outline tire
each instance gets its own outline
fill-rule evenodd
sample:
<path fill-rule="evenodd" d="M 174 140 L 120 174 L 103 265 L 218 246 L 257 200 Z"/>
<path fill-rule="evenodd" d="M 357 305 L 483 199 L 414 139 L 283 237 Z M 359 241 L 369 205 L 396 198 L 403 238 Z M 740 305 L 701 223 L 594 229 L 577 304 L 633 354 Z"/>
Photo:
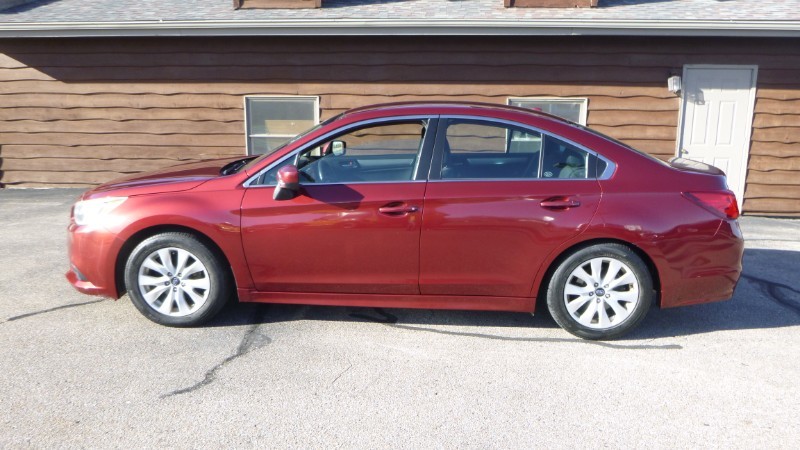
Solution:
<path fill-rule="evenodd" d="M 166 326 L 183 327 L 200 325 L 215 316 L 230 299 L 232 290 L 231 276 L 223 263 L 223 258 L 191 234 L 176 232 L 166 232 L 146 239 L 136 246 L 128 259 L 125 269 L 125 281 L 128 294 L 136 308 L 146 317 L 152 321 Z"/>
<path fill-rule="evenodd" d="M 609 243 L 590 246 L 579 250 L 569 256 L 557 267 L 549 281 L 547 292 L 548 309 L 557 324 L 570 333 L 581 338 L 595 340 L 607 340 L 617 338 L 631 331 L 642 322 L 655 300 L 652 275 L 643 260 L 627 246 Z"/>

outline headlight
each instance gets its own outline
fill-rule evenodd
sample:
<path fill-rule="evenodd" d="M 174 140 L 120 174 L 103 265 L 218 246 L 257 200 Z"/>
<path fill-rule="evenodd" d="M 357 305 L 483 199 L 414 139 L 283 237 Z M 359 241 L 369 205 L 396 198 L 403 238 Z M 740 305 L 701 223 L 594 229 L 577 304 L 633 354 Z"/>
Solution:
<path fill-rule="evenodd" d="M 76 224 L 80 226 L 94 224 L 100 219 L 125 201 L 128 197 L 105 197 L 103 198 L 81 201 L 77 202 L 74 207 L 74 219 Z"/>

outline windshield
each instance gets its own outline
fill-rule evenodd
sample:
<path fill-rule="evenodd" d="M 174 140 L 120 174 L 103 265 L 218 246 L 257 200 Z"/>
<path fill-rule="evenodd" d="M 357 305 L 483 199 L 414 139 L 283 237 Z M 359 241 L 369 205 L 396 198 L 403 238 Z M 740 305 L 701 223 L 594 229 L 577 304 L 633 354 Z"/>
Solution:
<path fill-rule="evenodd" d="M 265 153 L 250 161 L 241 168 L 249 168 L 257 164 L 265 158 L 271 155 L 307 135 L 316 131 L 322 127 L 340 118 L 345 113 L 341 113 L 324 121 L 301 133 L 290 139 L 269 152 Z"/>

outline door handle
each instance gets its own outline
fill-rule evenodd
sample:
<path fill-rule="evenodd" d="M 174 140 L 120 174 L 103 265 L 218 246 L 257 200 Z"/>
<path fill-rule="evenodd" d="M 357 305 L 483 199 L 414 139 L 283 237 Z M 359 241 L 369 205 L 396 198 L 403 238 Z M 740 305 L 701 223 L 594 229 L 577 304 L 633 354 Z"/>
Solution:
<path fill-rule="evenodd" d="M 553 197 L 542 201 L 540 204 L 543 208 L 552 209 L 566 209 L 574 207 L 577 207 L 581 205 L 580 201 L 577 200 L 571 197 Z"/>
<path fill-rule="evenodd" d="M 418 211 L 418 207 L 410 205 L 400 202 L 393 202 L 379 208 L 378 207 L 378 211 L 382 214 L 392 216 L 403 216 L 407 214 L 416 212 Z"/>

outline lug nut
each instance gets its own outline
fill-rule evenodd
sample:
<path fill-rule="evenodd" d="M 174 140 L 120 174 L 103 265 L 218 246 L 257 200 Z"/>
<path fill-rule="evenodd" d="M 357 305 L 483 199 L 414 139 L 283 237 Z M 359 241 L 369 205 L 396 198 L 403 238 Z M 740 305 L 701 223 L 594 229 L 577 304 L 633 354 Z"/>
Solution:
<path fill-rule="evenodd" d="M 610 298 L 610 294 L 606 294 L 606 298 Z"/>
<path fill-rule="evenodd" d="M 594 287 L 598 287 L 600 285 L 598 283 L 594 283 Z"/>

